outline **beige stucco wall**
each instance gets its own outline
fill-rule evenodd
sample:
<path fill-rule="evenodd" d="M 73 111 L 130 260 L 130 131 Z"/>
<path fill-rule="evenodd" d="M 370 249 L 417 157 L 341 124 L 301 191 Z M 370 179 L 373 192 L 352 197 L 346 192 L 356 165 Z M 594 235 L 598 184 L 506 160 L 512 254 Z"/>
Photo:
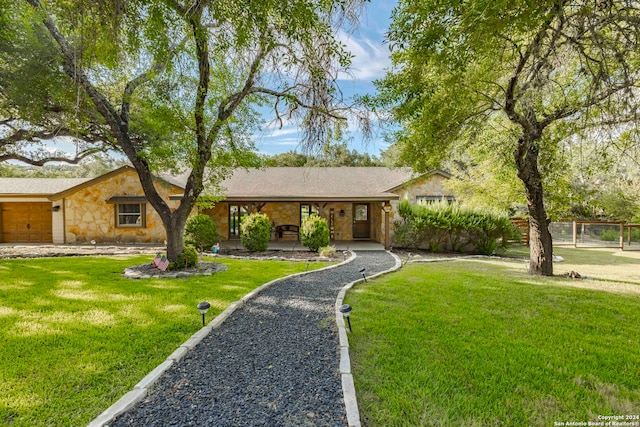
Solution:
<path fill-rule="evenodd" d="M 52 210 L 52 242 L 55 244 L 65 244 L 64 217 L 64 204 L 63 200 L 58 201 L 54 201 L 51 206 L 60 206 L 59 210 L 55 211 Z"/>
<path fill-rule="evenodd" d="M 142 228 L 132 228 L 116 227 L 115 210 L 115 205 L 106 201 L 113 197 L 128 196 L 145 196 L 136 173 L 132 170 L 125 170 L 120 174 L 107 178 L 92 185 L 81 189 L 59 201 L 54 201 L 54 204 L 59 203 L 63 208 L 58 214 L 63 215 L 64 231 L 64 242 L 53 243 L 87 243 L 94 239 L 99 243 L 161 243 L 167 238 L 160 218 L 150 204 L 146 202 L 146 226 Z M 180 201 L 169 201 L 169 195 L 178 193 L 181 191 L 161 181 L 156 181 L 156 187 L 159 193 L 172 209 L 176 209 Z"/>

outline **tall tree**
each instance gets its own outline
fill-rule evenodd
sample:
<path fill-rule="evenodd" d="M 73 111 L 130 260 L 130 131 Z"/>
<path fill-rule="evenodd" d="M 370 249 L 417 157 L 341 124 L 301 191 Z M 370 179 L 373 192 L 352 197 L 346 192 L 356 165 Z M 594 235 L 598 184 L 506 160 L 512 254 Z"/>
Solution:
<path fill-rule="evenodd" d="M 637 86 L 640 73 L 640 4 L 630 0 L 542 0 L 534 2 L 522 0 L 462 0 L 447 2 L 436 0 L 401 0 L 393 14 L 393 22 L 388 36 L 393 52 L 392 57 L 395 68 L 378 84 L 379 95 L 373 104 L 379 108 L 393 106 L 393 118 L 403 125 L 396 137 L 402 149 L 401 159 L 421 170 L 438 164 L 458 141 L 474 142 L 479 132 L 491 126 L 501 137 L 496 140 L 511 151 L 516 172 L 524 187 L 530 220 L 530 274 L 553 275 L 552 240 L 549 232 L 544 189 L 545 175 L 556 166 L 558 151 L 576 137 L 607 139 L 634 126 L 637 121 Z"/>
<path fill-rule="evenodd" d="M 335 38 L 336 27 L 354 16 L 358 2 L 349 0 L 267 0 L 258 2 L 249 0 L 153 1 L 26 0 L 18 1 L 0 0 L 1 20 L 8 25 L 1 33 L 16 50 L 32 44 L 51 54 L 34 61 L 46 77 L 54 75 L 73 90 L 75 97 L 58 97 L 68 111 L 87 111 L 73 117 L 86 128 L 96 128 L 104 138 L 124 153 L 136 170 L 148 201 L 158 213 L 166 229 L 168 259 L 174 260 L 183 250 L 183 230 L 190 212 L 209 181 L 219 181 L 233 168 L 253 163 L 253 147 L 247 136 L 258 119 L 252 105 L 271 103 L 276 119 L 298 118 L 305 127 L 307 141 L 320 141 L 330 135 L 330 126 L 341 119 L 335 85 L 336 70 L 348 65 L 350 57 Z M 170 169 L 176 170 L 186 166 L 190 171 L 179 207 L 173 211 L 157 192 L 153 182 L 154 172 Z M 8 80 L 21 78 L 13 72 Z M 15 102 L 15 108 L 27 108 Z"/>

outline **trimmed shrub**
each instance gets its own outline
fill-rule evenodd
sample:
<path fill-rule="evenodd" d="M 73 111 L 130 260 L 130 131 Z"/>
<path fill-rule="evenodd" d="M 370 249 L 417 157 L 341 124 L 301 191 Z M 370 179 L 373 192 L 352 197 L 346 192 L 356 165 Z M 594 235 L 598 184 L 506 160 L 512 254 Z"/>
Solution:
<path fill-rule="evenodd" d="M 307 247 L 311 251 L 316 252 L 321 248 L 329 245 L 330 239 L 330 233 L 327 221 L 316 214 L 313 214 L 304 219 L 300 228 L 300 239 L 303 246 Z"/>
<path fill-rule="evenodd" d="M 253 213 L 244 217 L 240 225 L 240 237 L 242 245 L 249 251 L 254 252 L 267 250 L 271 231 L 271 222 L 266 214 Z"/>
<path fill-rule="evenodd" d="M 174 262 L 170 263 L 169 268 L 171 270 L 176 270 L 189 268 L 197 266 L 199 258 L 198 252 L 194 246 L 190 245 L 186 245 L 181 253 Z"/>
<path fill-rule="evenodd" d="M 446 250 L 477 253 L 490 255 L 499 249 L 506 247 L 509 241 L 518 240 L 519 232 L 506 215 L 484 210 L 478 210 L 464 209 L 457 204 L 444 202 L 427 205 L 412 205 L 407 201 L 402 201 L 398 211 L 401 219 L 394 222 L 395 232 L 394 242 L 397 246 L 412 248 L 425 247 L 433 252 Z"/>
<path fill-rule="evenodd" d="M 199 214 L 188 219 L 185 228 L 185 239 L 186 243 L 194 246 L 200 250 L 211 248 L 214 245 L 220 240 L 221 236 L 217 231 L 215 222 L 213 220 L 209 215 Z"/>

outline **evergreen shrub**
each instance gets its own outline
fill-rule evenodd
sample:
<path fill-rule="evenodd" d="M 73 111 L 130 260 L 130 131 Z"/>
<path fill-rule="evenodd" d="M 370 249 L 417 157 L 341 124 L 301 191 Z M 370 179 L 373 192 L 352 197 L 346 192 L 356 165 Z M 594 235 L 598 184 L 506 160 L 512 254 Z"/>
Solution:
<path fill-rule="evenodd" d="M 318 252 L 320 248 L 328 246 L 330 241 L 330 233 L 327 221 L 316 214 L 313 214 L 304 219 L 300 228 L 300 239 L 303 246 L 314 252 Z"/>
<path fill-rule="evenodd" d="M 240 237 L 242 245 L 250 252 L 254 252 L 265 251 L 268 246 L 271 230 L 271 223 L 267 214 L 253 213 L 244 217 L 240 225 Z"/>
<path fill-rule="evenodd" d="M 210 216 L 203 214 L 198 214 L 188 219 L 185 228 L 185 242 L 201 250 L 210 248 L 220 240 L 221 236 L 217 231 L 216 225 L 214 221 Z"/>
<path fill-rule="evenodd" d="M 186 245 L 183 249 L 182 253 L 178 256 L 174 262 L 170 263 L 169 270 L 177 270 L 195 267 L 198 264 L 199 256 L 198 252 L 194 246 L 190 245 Z"/>
<path fill-rule="evenodd" d="M 401 219 L 394 222 L 394 244 L 399 247 L 416 248 L 428 248 L 431 252 L 446 251 L 451 251 L 477 253 L 490 255 L 499 249 L 505 248 L 509 241 L 517 240 L 519 236 L 516 226 L 512 224 L 507 215 L 487 210 L 468 209 L 462 208 L 458 203 L 438 202 L 428 205 L 412 205 L 406 200 L 400 203 L 398 212 Z"/>

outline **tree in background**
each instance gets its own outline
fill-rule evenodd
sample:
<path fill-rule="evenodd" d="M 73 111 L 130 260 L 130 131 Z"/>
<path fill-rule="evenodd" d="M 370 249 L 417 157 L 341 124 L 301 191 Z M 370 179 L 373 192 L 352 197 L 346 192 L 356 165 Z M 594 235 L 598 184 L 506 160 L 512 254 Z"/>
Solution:
<path fill-rule="evenodd" d="M 118 159 L 111 157 L 107 154 L 101 153 L 97 153 L 80 160 L 76 165 L 50 163 L 39 167 L 17 165 L 9 163 L 0 163 L 0 176 L 5 177 L 33 177 L 54 178 L 58 177 L 71 178 L 93 178 L 107 173 L 122 166 L 129 165 L 128 161 L 122 158 Z"/>
<path fill-rule="evenodd" d="M 600 220 L 630 222 L 637 223 L 640 219 L 640 147 L 633 147 L 622 152 L 614 147 L 604 150 L 599 149 L 594 143 L 580 145 L 571 150 L 571 164 L 572 175 L 570 206 L 564 216 L 588 220 Z M 619 143 L 615 146 L 625 145 Z"/>
<path fill-rule="evenodd" d="M 601 147 L 594 141 L 586 139 L 563 147 L 557 154 L 557 166 L 545 173 L 545 204 L 548 216 L 552 220 L 571 218 L 596 221 L 601 220 L 631 222 L 638 222 L 640 218 L 640 147 L 631 147 L 623 151 L 616 148 L 626 145 L 623 141 L 615 141 L 607 147 Z M 445 184 L 464 206 L 505 210 L 515 216 L 526 216 L 526 200 L 523 188 L 517 176 L 512 156 L 508 153 L 502 153 L 493 144 L 481 143 L 477 139 L 475 144 L 462 147 L 442 164 L 453 175 Z"/>
<path fill-rule="evenodd" d="M 514 169 L 523 186 L 530 220 L 530 255 L 529 270 L 531 274 L 553 275 L 552 240 L 549 231 L 544 187 L 550 174 L 561 173 L 561 148 L 581 138 L 596 139 L 604 144 L 622 132 L 634 133 L 637 116 L 636 86 L 640 77 L 640 7 L 635 1 L 615 0 L 605 2 L 554 0 L 529 1 L 475 0 L 444 2 L 437 0 L 401 0 L 393 14 L 393 21 L 388 37 L 393 51 L 392 58 L 395 68 L 378 84 L 379 94 L 371 103 L 377 108 L 392 108 L 392 118 L 402 126 L 395 136 L 401 148 L 401 161 L 423 171 L 438 165 L 462 141 L 473 145 L 488 127 L 498 136 L 493 147 L 511 154 Z M 492 144 L 491 139 L 477 142 Z"/>
<path fill-rule="evenodd" d="M 318 145 L 331 136 L 331 126 L 343 119 L 335 81 L 338 69 L 348 66 L 350 58 L 334 35 L 346 19 L 354 18 L 359 1 L 286 0 L 158 1 L 23 0 L 19 1 L 0 0 L 2 51 L 2 90 L 15 83 L 24 88 L 31 84 L 38 85 L 24 100 L 22 91 L 3 92 L 3 112 L 55 133 L 60 123 L 73 126 L 70 133 L 92 142 L 91 135 L 111 145 L 124 154 L 136 170 L 148 201 L 161 217 L 167 236 L 167 256 L 174 261 L 183 249 L 183 232 L 188 216 L 206 185 L 221 181 L 233 168 L 258 164 L 248 136 L 259 120 L 253 106 L 271 104 L 277 120 L 291 119 L 300 121 L 306 130 L 305 141 Z M 185 168 L 190 171 L 179 207 L 172 210 L 158 193 L 153 182 L 154 173 L 167 170 L 178 171 Z M 50 110 L 63 112 L 61 120 L 50 123 L 43 118 Z M 37 72 L 26 75 L 26 67 Z"/>
<path fill-rule="evenodd" d="M 383 166 L 382 161 L 375 156 L 367 153 L 360 153 L 354 149 L 349 149 L 345 143 L 335 144 L 326 144 L 320 152 L 316 153 L 303 154 L 292 151 L 267 157 L 263 160 L 265 165 L 271 167 L 324 167 L 355 166 L 365 167 L 374 166 Z"/>

